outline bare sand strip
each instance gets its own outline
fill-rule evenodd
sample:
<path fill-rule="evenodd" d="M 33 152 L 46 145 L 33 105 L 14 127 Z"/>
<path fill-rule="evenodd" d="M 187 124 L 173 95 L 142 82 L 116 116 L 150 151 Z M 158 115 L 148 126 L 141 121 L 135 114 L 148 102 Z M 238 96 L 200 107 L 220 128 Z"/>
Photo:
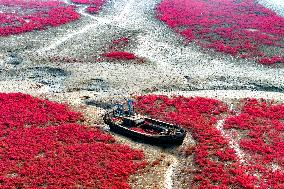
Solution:
<path fill-rule="evenodd" d="M 284 102 L 284 93 L 276 92 L 257 91 L 243 90 L 200 90 L 198 91 L 183 91 L 161 92 L 155 92 L 150 94 L 161 95 L 173 96 L 196 97 L 201 97 L 217 99 L 222 100 L 231 100 L 245 98 L 253 98 L 274 99 L 275 101 Z M 45 94 L 49 96 L 59 96 L 66 97 L 67 102 L 68 99 L 73 101 L 83 95 L 98 96 L 104 96 L 106 99 L 108 95 L 104 91 L 104 93 L 88 91 L 67 92 L 59 93 L 54 93 L 45 88 L 48 87 L 30 80 L 20 81 L 14 80 L 12 81 L 0 81 L 0 92 L 20 92 L 38 96 L 39 95 L 43 95 Z M 125 93 L 124 96 L 130 96 L 130 94 Z M 138 93 L 134 95 L 146 95 L 144 94 L 140 94 Z M 111 94 L 108 96 L 112 96 Z"/>
<path fill-rule="evenodd" d="M 113 16 L 109 15 L 104 17 L 96 16 L 89 14 L 85 11 L 88 6 L 84 5 L 78 5 L 76 6 L 80 7 L 78 11 L 83 16 L 92 18 L 94 21 L 94 23 L 89 24 L 78 30 L 75 30 L 68 34 L 59 38 L 60 39 L 55 39 L 51 44 L 38 50 L 37 53 L 41 54 L 56 48 L 63 43 L 73 38 L 74 36 L 85 33 L 91 29 L 98 27 L 101 25 L 105 25 L 114 23 L 119 22 L 123 19 L 127 19 L 128 15 L 128 13 L 132 10 L 129 10 L 131 4 L 136 3 L 132 0 L 125 2 L 122 3 L 126 3 L 125 7 L 121 10 L 113 10 L 113 14 L 118 12 L 118 14 Z M 67 0 L 65 0 L 65 3 L 72 4 Z"/>
<path fill-rule="evenodd" d="M 216 127 L 221 133 L 223 137 L 227 140 L 228 140 L 229 146 L 233 149 L 235 150 L 236 154 L 236 155 L 241 163 L 245 163 L 245 158 L 244 160 L 245 155 L 242 151 L 238 143 L 232 139 L 232 137 L 224 131 L 223 126 L 225 120 L 219 120 Z"/>
<path fill-rule="evenodd" d="M 276 92 L 259 91 L 243 90 L 201 90 L 197 91 L 183 91 L 163 92 L 155 92 L 152 94 L 174 96 L 195 97 L 203 97 L 217 99 L 221 100 L 232 99 L 251 98 L 255 98 L 260 99 L 258 98 L 269 99 L 273 99 L 277 101 L 284 102 L 284 93 Z"/>
<path fill-rule="evenodd" d="M 172 160 L 173 161 L 167 170 L 165 174 L 164 188 L 167 189 L 172 189 L 173 187 L 172 175 L 173 175 L 175 167 L 179 164 L 178 163 L 177 157 L 176 159 L 173 155 Z"/>

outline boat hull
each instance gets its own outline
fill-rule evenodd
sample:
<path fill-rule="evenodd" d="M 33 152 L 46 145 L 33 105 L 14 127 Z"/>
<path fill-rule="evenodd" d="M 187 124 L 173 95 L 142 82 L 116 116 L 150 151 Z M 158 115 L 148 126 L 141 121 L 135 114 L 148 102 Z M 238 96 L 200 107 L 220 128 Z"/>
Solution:
<path fill-rule="evenodd" d="M 112 120 L 112 116 L 107 115 L 105 119 L 105 123 L 109 125 L 111 131 L 126 136 L 135 140 L 137 140 L 152 144 L 167 145 L 173 145 L 182 144 L 186 134 L 186 132 L 184 129 L 172 124 L 167 123 L 157 120 L 149 118 L 144 118 L 147 123 L 152 125 L 151 127 L 155 129 L 166 130 L 172 130 L 176 132 L 173 134 L 156 134 L 158 135 L 152 134 L 147 134 L 131 130 L 131 126 L 130 128 L 124 125 L 118 124 L 113 121 Z"/>

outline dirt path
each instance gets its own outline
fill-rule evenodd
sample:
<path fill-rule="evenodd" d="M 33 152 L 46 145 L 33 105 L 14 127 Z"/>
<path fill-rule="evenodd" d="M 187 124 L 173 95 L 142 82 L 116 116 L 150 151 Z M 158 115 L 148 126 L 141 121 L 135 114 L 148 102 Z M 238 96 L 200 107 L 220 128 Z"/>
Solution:
<path fill-rule="evenodd" d="M 110 20 L 112 19 L 108 19 L 101 17 L 93 16 L 85 12 L 85 8 L 86 10 L 87 6 L 83 5 L 79 8 L 78 12 L 82 15 L 86 17 L 91 17 L 94 21 L 94 23 L 87 25 L 86 25 L 82 28 L 78 30 L 75 30 L 68 34 L 59 38 L 53 40 L 49 45 L 38 50 L 37 51 L 38 54 L 42 54 L 48 51 L 52 50 L 56 48 L 63 43 L 71 39 L 75 36 L 81 34 L 82 34 L 90 30 L 100 26 L 100 25 L 109 24 L 114 21 Z"/>
<path fill-rule="evenodd" d="M 93 23 L 89 24 L 78 30 L 75 30 L 68 34 L 57 39 L 55 39 L 49 45 L 38 50 L 37 49 L 37 53 L 41 54 L 56 48 L 63 43 L 73 38 L 74 36 L 85 33 L 91 29 L 95 29 L 101 25 L 114 24 L 122 20 L 122 18 L 126 18 L 130 10 L 128 10 L 129 6 L 132 2 L 134 0 L 129 0 L 131 1 L 127 1 L 127 3 L 123 9 L 119 10 L 115 9 L 112 11 L 114 15 L 108 15 L 103 17 L 94 15 L 92 15 L 86 12 L 86 10 L 88 6 L 84 5 L 77 4 L 75 5 L 79 7 L 78 11 L 82 16 L 87 17 L 93 19 Z M 68 0 L 64 0 L 65 3 L 69 4 L 73 4 Z M 115 14 L 118 13 L 117 15 Z"/>
<path fill-rule="evenodd" d="M 243 90 L 201 90 L 199 91 L 183 91 L 163 92 L 156 92 L 152 94 L 156 94 L 165 95 L 171 96 L 176 95 L 188 97 L 202 97 L 213 98 L 221 100 L 231 99 L 250 98 L 256 98 L 273 99 L 279 101 L 284 102 L 284 93 L 276 92 L 259 91 Z"/>
<path fill-rule="evenodd" d="M 231 136 L 224 131 L 223 126 L 225 119 L 221 120 L 219 120 L 216 127 L 221 133 L 221 134 L 229 143 L 230 148 L 234 149 L 236 153 L 236 155 L 241 163 L 245 163 L 245 158 L 244 160 L 245 155 L 242 151 L 239 145 L 236 141 L 232 139 L 232 136 Z"/>
<path fill-rule="evenodd" d="M 173 176 L 174 170 L 177 166 L 178 165 L 178 161 L 176 157 L 174 156 L 172 156 L 172 160 L 173 160 L 171 163 L 171 164 L 168 168 L 165 174 L 164 189 L 172 189 L 173 187 L 173 182 L 172 178 Z"/>

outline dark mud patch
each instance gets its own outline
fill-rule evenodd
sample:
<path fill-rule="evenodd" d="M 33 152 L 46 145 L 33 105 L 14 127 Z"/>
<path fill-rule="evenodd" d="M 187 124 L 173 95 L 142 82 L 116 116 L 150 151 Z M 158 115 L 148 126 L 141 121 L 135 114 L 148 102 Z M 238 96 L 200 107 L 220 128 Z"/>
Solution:
<path fill-rule="evenodd" d="M 19 65 L 23 63 L 23 58 L 18 54 L 14 52 L 9 51 L 9 55 L 5 61 L 5 64 L 10 64 L 15 66 Z"/>
<path fill-rule="evenodd" d="M 35 67 L 33 68 L 28 68 L 24 71 L 23 72 L 24 77 L 27 78 L 31 79 L 39 83 L 50 86 L 51 87 L 62 85 L 66 79 L 70 74 L 66 71 L 62 69 L 58 68 L 50 67 Z"/>
<path fill-rule="evenodd" d="M 64 88 L 64 82 L 70 74 L 70 73 L 62 69 L 53 67 L 35 67 L 31 68 L 10 69 L 9 70 L 5 69 L 0 70 L 0 80 L 4 81 L 9 80 L 20 80 L 31 79 L 31 80 L 48 86 L 55 91 L 62 91 Z"/>
<path fill-rule="evenodd" d="M 99 78 L 93 78 L 95 79 L 86 80 L 82 82 L 74 84 L 75 87 L 74 87 L 71 89 L 68 90 L 75 91 L 80 91 L 82 90 L 96 92 L 105 92 L 109 91 L 110 87 L 108 82 L 106 80 Z"/>
<path fill-rule="evenodd" d="M 109 87 L 109 83 L 106 81 L 105 80 L 96 78 L 97 79 L 92 79 L 86 82 L 82 87 L 83 90 L 92 91 L 99 92 L 104 91 L 108 91 Z"/>
<path fill-rule="evenodd" d="M 260 91 L 264 91 L 277 92 L 284 92 L 284 87 L 272 86 L 268 84 L 264 84 L 250 83 L 254 86 L 254 90 Z"/>
<path fill-rule="evenodd" d="M 105 110 L 113 108 L 114 105 L 113 104 L 109 102 L 105 102 L 92 99 L 88 99 L 84 100 L 84 101 L 86 105 L 95 106 L 100 108 L 107 109 Z"/>
<path fill-rule="evenodd" d="M 0 80 L 3 81 L 17 79 L 17 80 L 21 79 L 20 75 L 20 71 L 18 70 L 9 70 L 1 69 L 0 72 Z"/>
<path fill-rule="evenodd" d="M 50 67 L 34 67 L 32 68 L 27 68 L 25 73 L 27 77 L 33 78 L 45 76 L 54 77 L 67 77 L 69 74 L 70 73 L 60 68 Z"/>

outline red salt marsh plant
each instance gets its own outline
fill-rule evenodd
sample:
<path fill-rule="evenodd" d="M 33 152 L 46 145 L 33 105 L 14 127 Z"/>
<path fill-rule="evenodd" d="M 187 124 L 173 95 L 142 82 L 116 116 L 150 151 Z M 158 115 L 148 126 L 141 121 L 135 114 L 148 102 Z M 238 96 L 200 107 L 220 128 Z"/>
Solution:
<path fill-rule="evenodd" d="M 216 127 L 217 121 L 224 118 L 228 111 L 227 106 L 218 100 L 196 97 L 187 98 L 178 96 L 170 98 L 165 96 L 155 95 L 138 96 L 135 107 L 140 113 L 148 115 L 152 117 L 178 124 L 185 128 L 190 132 L 197 144 L 184 149 L 184 154 L 193 156 L 193 168 L 184 169 L 188 174 L 190 188 L 284 188 L 284 174 L 283 170 L 284 164 L 284 132 L 284 104 L 273 104 L 265 101 L 253 99 L 247 99 L 242 101 L 241 114 L 237 116 L 233 115 L 226 119 L 224 126 L 225 131 L 236 129 L 235 135 L 241 134 L 239 132 L 248 133 L 242 135 L 239 144 L 244 153 L 244 163 L 241 163 L 234 149 L 230 147 L 229 142 Z"/>
<path fill-rule="evenodd" d="M 275 104 L 271 101 L 252 99 L 244 99 L 243 101 L 244 105 L 240 108 L 241 112 L 239 115 L 230 117 L 226 120 L 224 127 L 225 129 L 230 131 L 234 130 L 240 138 L 239 143 L 240 147 L 246 155 L 249 166 L 248 169 L 251 174 L 258 174 L 260 178 L 258 183 L 261 188 L 284 188 L 284 174 L 283 170 L 284 166 L 284 122 L 283 124 L 284 116 L 284 104 Z"/>
<path fill-rule="evenodd" d="M 81 114 L 70 110 L 66 105 L 39 99 L 31 96 L 19 93 L 14 93 L 8 94 L 0 93 L 0 158 L 0 188 L 102 188 L 100 189 L 114 188 L 125 189 L 130 187 L 127 182 L 128 177 L 146 164 L 143 160 L 144 156 L 142 151 L 134 150 L 125 145 L 116 144 L 113 137 L 97 129 L 88 127 L 80 124 L 83 119 Z"/>
<path fill-rule="evenodd" d="M 254 0 L 168 0 L 164 0 L 157 6 L 157 17 L 171 28 L 182 35 L 189 41 L 193 41 L 205 48 L 211 48 L 219 52 L 230 54 L 237 57 L 254 59 L 255 60 L 262 64 L 284 63 L 284 41 L 284 18 L 279 16 L 271 10 L 266 8 L 259 4 Z"/>
<path fill-rule="evenodd" d="M 222 113 L 227 112 L 227 106 L 221 102 L 217 100 L 205 98 L 193 98 L 177 97 L 169 98 L 165 96 L 153 95 L 144 96 L 138 97 L 135 107 L 140 113 L 148 115 L 152 117 L 178 124 L 185 128 L 190 132 L 197 143 L 195 147 L 189 150 L 185 149 L 186 152 L 192 151 L 187 155 L 194 154 L 194 170 L 189 169 L 186 171 L 190 173 L 189 177 L 193 176 L 188 185 L 192 188 L 254 188 L 257 178 L 246 173 L 245 167 L 241 165 L 233 149 L 229 147 L 229 142 L 223 137 L 220 131 L 216 129 L 217 120 L 222 117 Z"/>
<path fill-rule="evenodd" d="M 114 39 L 111 42 L 110 46 L 108 48 L 110 52 L 115 51 L 121 51 L 125 48 L 129 46 L 130 39 L 126 37 L 122 37 Z"/>
<path fill-rule="evenodd" d="M 112 40 L 112 43 L 118 45 L 123 45 L 124 46 L 128 45 L 129 42 L 129 38 L 125 37 L 122 37 Z"/>
<path fill-rule="evenodd" d="M 111 52 L 103 53 L 101 56 L 105 57 L 111 60 L 131 60 L 136 59 L 136 57 L 133 53 L 120 51 L 115 51 Z"/>
<path fill-rule="evenodd" d="M 112 40 L 111 43 L 107 44 L 104 51 L 106 52 L 99 55 L 102 57 L 97 61 L 102 61 L 107 60 L 111 61 L 120 60 L 125 60 L 123 61 L 131 60 L 135 60 L 135 63 L 142 64 L 140 63 L 145 63 L 147 60 L 145 58 L 141 57 L 138 56 L 133 53 L 127 51 L 127 47 L 129 47 L 130 39 L 127 37 L 120 37 Z"/>
<path fill-rule="evenodd" d="M 50 27 L 58 26 L 79 19 L 80 15 L 76 12 L 74 7 L 66 4 L 62 2 L 53 0 L 47 1 L 37 1 L 33 0 L 29 1 L 21 0 L 0 0 L 0 36 L 7 36 L 26 32 L 36 30 L 41 30 Z"/>

